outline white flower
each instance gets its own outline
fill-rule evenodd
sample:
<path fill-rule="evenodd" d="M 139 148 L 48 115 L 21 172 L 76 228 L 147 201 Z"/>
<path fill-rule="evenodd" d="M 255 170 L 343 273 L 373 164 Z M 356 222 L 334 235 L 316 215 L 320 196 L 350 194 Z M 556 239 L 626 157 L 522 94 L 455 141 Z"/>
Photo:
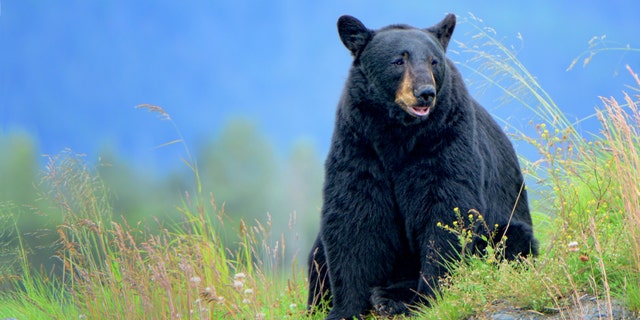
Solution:
<path fill-rule="evenodd" d="M 575 252 L 579 251 L 579 243 L 577 241 L 573 241 L 568 244 L 568 250 L 571 252 Z"/>

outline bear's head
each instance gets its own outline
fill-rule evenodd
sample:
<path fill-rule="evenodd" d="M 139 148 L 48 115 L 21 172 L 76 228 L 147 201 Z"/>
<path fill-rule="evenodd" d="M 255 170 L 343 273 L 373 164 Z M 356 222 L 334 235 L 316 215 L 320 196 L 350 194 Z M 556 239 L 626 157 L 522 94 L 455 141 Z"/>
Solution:
<path fill-rule="evenodd" d="M 449 14 L 439 23 L 424 30 L 404 25 L 393 25 L 377 30 L 369 30 L 358 19 L 345 15 L 338 19 L 338 31 L 343 44 L 349 49 L 354 58 L 353 66 L 360 69 L 367 85 L 367 90 L 374 90 L 369 93 L 378 100 L 382 99 L 385 106 L 389 106 L 391 116 L 405 123 L 419 122 L 427 118 L 437 106 L 438 94 L 443 85 L 447 71 L 445 52 L 456 24 L 455 15 Z"/>

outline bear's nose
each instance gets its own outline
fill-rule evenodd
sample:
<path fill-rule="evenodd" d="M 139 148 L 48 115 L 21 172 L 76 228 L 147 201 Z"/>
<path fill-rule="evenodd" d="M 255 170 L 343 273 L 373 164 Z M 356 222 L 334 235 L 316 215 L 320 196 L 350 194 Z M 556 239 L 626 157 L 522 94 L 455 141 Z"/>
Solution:
<path fill-rule="evenodd" d="M 428 104 L 430 104 L 433 99 L 434 99 L 436 95 L 436 91 L 434 86 L 432 85 L 423 85 L 425 86 L 421 86 L 416 89 L 414 89 L 414 94 L 417 98 L 421 98 Z"/>

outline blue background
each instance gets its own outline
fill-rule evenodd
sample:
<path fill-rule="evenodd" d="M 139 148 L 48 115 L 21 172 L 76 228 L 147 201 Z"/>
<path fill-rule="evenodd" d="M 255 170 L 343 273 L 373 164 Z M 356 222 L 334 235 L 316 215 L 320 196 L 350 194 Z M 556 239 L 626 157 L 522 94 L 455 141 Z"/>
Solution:
<path fill-rule="evenodd" d="M 107 146 L 135 165 L 155 172 L 172 165 L 180 165 L 180 148 L 154 148 L 176 138 L 175 130 L 169 124 L 133 107 L 145 103 L 161 106 L 170 114 L 189 144 L 194 145 L 216 136 L 226 121 L 238 116 L 252 118 L 280 153 L 286 152 L 296 140 L 303 138 L 313 143 L 322 157 L 327 152 L 335 109 L 350 63 L 349 53 L 340 42 L 334 25 L 341 14 L 353 14 L 373 29 L 394 23 L 405 23 L 421 27 L 433 26 L 449 11 L 465 18 L 471 12 L 497 31 L 500 38 L 516 43 L 518 56 L 571 119 L 578 120 L 593 115 L 599 96 L 619 95 L 629 81 L 624 65 L 629 64 L 640 72 L 640 54 L 616 51 L 597 55 L 587 67 L 566 71 L 572 60 L 589 48 L 587 42 L 594 36 L 606 35 L 607 45 L 639 47 L 640 1 L 497 1 L 487 2 L 453 1 L 154 1 L 147 0 L 79 1 L 54 1 L 2 0 L 0 5 L 0 133 L 26 132 L 35 138 L 42 153 L 55 154 L 67 147 L 94 157 Z M 531 118 L 516 105 L 501 109 L 495 95 L 484 94 L 471 85 L 470 90 L 490 112 L 526 127 Z M 472 35 L 470 26 L 462 21 L 454 32 L 454 40 L 467 42 Z M 587 122 L 580 124 L 587 130 L 598 131 Z M 472 76 L 471 71 L 461 69 L 466 78 Z"/>

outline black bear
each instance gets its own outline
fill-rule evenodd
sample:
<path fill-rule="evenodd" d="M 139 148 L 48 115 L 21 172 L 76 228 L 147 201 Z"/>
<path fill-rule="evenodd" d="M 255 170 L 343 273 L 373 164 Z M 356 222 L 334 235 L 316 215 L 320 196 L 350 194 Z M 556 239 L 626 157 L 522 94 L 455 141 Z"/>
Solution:
<path fill-rule="evenodd" d="M 438 225 L 453 223 L 461 213 L 480 212 L 490 229 L 485 233 L 505 241 L 504 256 L 508 259 L 537 253 L 537 243 L 534 237 L 523 178 L 515 152 L 509 140 L 487 111 L 469 95 L 459 71 L 444 55 L 456 24 L 455 15 L 449 14 L 439 23 L 424 30 L 405 25 L 393 25 L 377 30 L 369 30 L 355 17 L 343 16 L 338 19 L 338 30 L 341 39 L 354 58 L 337 111 L 334 133 L 325 167 L 325 179 L 320 232 L 309 256 L 309 307 L 312 312 L 324 300 L 331 309 L 326 319 L 359 318 L 373 310 L 380 315 L 409 314 L 412 305 L 426 304 L 436 289 L 438 278 L 445 274 L 444 262 L 448 259 L 459 259 L 460 245 L 457 236 Z M 487 247 L 483 237 L 476 237 L 472 246 L 477 250 Z"/>

